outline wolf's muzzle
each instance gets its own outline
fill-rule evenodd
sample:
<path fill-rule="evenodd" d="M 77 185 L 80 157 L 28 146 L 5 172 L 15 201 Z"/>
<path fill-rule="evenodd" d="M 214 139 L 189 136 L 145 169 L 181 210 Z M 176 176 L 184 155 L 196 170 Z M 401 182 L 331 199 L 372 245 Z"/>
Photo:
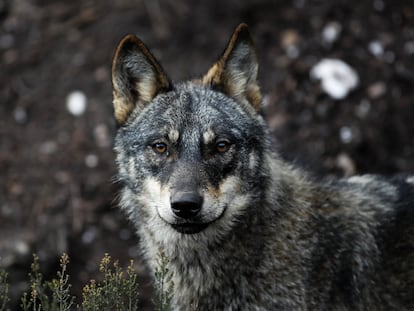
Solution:
<path fill-rule="evenodd" d="M 171 197 L 171 208 L 173 212 L 177 217 L 185 219 L 189 219 L 194 217 L 198 215 L 201 210 L 203 202 L 203 197 L 198 194 L 199 193 L 193 192 L 175 192 Z"/>

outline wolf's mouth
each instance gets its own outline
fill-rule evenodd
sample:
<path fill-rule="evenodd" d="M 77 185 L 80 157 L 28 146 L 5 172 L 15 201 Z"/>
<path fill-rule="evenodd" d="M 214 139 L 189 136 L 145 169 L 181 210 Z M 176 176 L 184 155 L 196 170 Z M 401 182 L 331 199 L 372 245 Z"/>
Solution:
<path fill-rule="evenodd" d="M 205 229 L 209 224 L 207 223 L 185 223 L 181 224 L 171 224 L 172 227 L 177 231 L 184 234 L 193 234 L 198 233 Z"/>

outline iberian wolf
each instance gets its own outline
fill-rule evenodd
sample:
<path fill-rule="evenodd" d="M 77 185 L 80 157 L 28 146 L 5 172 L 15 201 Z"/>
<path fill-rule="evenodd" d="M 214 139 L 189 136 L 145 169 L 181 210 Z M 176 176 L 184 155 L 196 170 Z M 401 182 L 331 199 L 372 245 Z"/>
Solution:
<path fill-rule="evenodd" d="M 160 251 L 168 258 L 168 268 L 173 274 L 173 310 L 414 310 L 414 177 L 387 179 L 369 175 L 333 180 L 318 180 L 302 170 L 285 162 L 271 147 L 269 129 L 260 113 L 262 100 L 257 81 L 258 64 L 254 45 L 246 25 L 242 24 L 235 31 L 220 58 L 201 78 L 173 84 L 148 48 L 135 35 L 128 35 L 120 42 L 114 57 L 112 74 L 115 118 L 119 126 L 115 141 L 120 182 L 123 186 L 120 203 L 140 235 L 142 248 L 151 269 L 155 269 Z"/>

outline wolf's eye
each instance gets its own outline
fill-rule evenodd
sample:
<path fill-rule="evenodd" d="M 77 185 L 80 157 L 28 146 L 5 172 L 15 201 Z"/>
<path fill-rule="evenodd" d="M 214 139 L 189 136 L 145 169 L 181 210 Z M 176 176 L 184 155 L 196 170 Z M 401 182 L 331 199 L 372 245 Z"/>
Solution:
<path fill-rule="evenodd" d="M 161 142 L 157 142 L 152 145 L 152 149 L 155 150 L 153 151 L 159 154 L 164 154 L 167 150 L 167 146 L 166 144 Z"/>
<path fill-rule="evenodd" d="M 219 153 L 223 153 L 228 151 L 231 145 L 229 141 L 223 140 L 219 140 L 221 141 L 217 141 L 215 145 L 215 150 Z"/>

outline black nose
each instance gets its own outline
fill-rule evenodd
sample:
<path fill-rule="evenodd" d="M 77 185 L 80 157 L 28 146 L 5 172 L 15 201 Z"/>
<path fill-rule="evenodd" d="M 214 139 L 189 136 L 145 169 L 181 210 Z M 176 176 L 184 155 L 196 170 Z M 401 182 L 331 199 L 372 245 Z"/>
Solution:
<path fill-rule="evenodd" d="M 202 207 L 203 199 L 198 193 L 194 192 L 177 192 L 171 196 L 171 206 L 173 213 L 177 216 L 181 218 L 188 219 L 193 217 L 197 215 L 200 211 Z"/>

